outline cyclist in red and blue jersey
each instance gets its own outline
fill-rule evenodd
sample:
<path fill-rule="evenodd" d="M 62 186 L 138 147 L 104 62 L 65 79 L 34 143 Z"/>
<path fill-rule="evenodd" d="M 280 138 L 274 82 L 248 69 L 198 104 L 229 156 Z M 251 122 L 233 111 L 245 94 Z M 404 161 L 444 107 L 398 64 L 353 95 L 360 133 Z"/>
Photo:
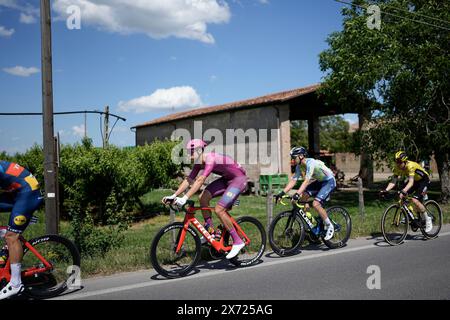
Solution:
<path fill-rule="evenodd" d="M 315 197 L 313 204 L 314 209 L 317 211 L 324 222 L 326 231 L 325 240 L 330 240 L 334 234 L 334 227 L 329 218 L 323 206 L 324 203 L 329 197 L 336 187 L 336 183 L 333 172 L 321 161 L 311 158 L 307 158 L 307 150 L 303 147 L 295 147 L 290 151 L 291 158 L 295 161 L 296 167 L 295 173 L 285 189 L 275 196 L 277 201 L 281 198 L 294 187 L 299 179 L 303 176 L 304 180 L 300 188 L 293 197 L 293 200 L 297 201 L 301 198 L 304 200 L 311 196 Z"/>
<path fill-rule="evenodd" d="M 244 169 L 230 157 L 213 152 L 205 153 L 204 150 L 207 144 L 200 139 L 193 139 L 188 142 L 186 148 L 190 151 L 191 159 L 194 163 L 193 168 L 190 174 L 180 185 L 177 191 L 171 196 L 162 198 L 164 203 L 169 200 L 175 200 L 176 205 L 181 206 L 200 189 L 208 176 L 212 173 L 222 176 L 206 187 L 200 195 L 200 205 L 207 208 L 212 198 L 222 196 L 215 207 L 215 211 L 221 221 L 230 234 L 233 240 L 232 250 L 227 254 L 226 258 L 230 259 L 236 256 L 245 245 L 237 233 L 231 221 L 227 215 L 225 210 L 230 209 L 240 194 L 246 190 L 248 178 Z M 203 216 L 205 220 L 205 227 L 208 231 L 213 229 L 213 223 L 210 211 L 203 211 Z M 190 187 L 191 187 L 187 193 L 182 197 L 178 197 Z"/>
<path fill-rule="evenodd" d="M 19 236 L 27 227 L 35 210 L 37 210 L 42 203 L 42 197 L 37 180 L 30 172 L 21 166 L 15 163 L 4 161 L 0 161 L 0 211 L 5 212 L 11 212 L 7 231 L 5 237 L 10 260 L 11 276 L 10 282 L 0 291 L 0 300 L 20 293 L 23 289 L 23 285 L 21 279 L 21 264 L 23 255 L 23 251 Z"/>

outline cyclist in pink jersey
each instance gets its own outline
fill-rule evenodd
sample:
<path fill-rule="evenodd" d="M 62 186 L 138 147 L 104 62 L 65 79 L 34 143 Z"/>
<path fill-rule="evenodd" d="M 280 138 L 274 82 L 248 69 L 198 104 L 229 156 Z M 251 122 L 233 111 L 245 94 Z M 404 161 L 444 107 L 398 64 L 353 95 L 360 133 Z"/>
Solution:
<path fill-rule="evenodd" d="M 229 259 L 234 258 L 245 245 L 241 238 L 238 235 L 232 223 L 226 213 L 226 210 L 231 208 L 233 204 L 241 193 L 247 189 L 247 178 L 245 170 L 231 158 L 227 156 L 213 152 L 209 153 L 203 153 L 207 143 L 199 139 L 194 139 L 189 141 L 186 147 L 190 151 L 191 159 L 194 163 L 193 169 L 190 174 L 180 185 L 177 191 L 171 196 L 162 198 L 164 203 L 169 200 L 175 200 L 175 204 L 179 206 L 183 206 L 189 198 L 195 194 L 201 187 L 211 172 L 221 176 L 206 187 L 200 196 L 200 205 L 207 208 L 212 198 L 222 196 L 215 207 L 215 212 L 232 237 L 233 241 L 232 249 L 225 258 Z M 203 216 L 205 220 L 205 226 L 207 230 L 212 230 L 213 224 L 210 211 L 203 211 Z M 177 197 L 185 191 L 191 187 L 187 193 L 182 197 Z"/>

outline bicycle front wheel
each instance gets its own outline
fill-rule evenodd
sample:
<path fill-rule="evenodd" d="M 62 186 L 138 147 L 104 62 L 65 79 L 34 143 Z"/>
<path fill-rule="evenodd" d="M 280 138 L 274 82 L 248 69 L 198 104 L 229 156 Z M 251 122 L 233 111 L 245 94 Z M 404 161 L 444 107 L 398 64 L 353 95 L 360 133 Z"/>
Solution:
<path fill-rule="evenodd" d="M 421 231 L 423 235 L 427 238 L 431 239 L 437 237 L 441 229 L 442 225 L 442 211 L 439 205 L 436 201 L 432 200 L 428 200 L 430 201 L 425 202 L 424 206 L 425 206 L 428 216 L 432 217 L 432 222 L 433 228 L 428 232 L 426 232 L 424 227 L 421 227 Z"/>
<path fill-rule="evenodd" d="M 34 270 L 45 268 L 43 261 L 31 250 L 26 246 L 24 246 L 24 254 L 22 262 L 22 279 L 25 286 L 25 294 L 36 299 L 41 299 L 55 297 L 59 295 L 69 288 L 78 288 L 81 286 L 80 261 L 80 254 L 73 242 L 61 236 L 55 235 L 46 235 L 28 241 L 36 252 L 44 258 L 47 262 L 51 264 L 52 268 L 45 272 L 41 272 L 28 276 L 27 273 L 31 273 Z"/>
<path fill-rule="evenodd" d="M 327 209 L 327 215 L 334 227 L 334 235 L 330 240 L 326 240 L 322 239 L 326 246 L 332 249 L 339 248 L 344 246 L 348 240 L 351 234 L 352 225 L 350 216 L 346 209 L 338 206 L 334 206 Z"/>
<path fill-rule="evenodd" d="M 297 253 L 300 249 L 305 237 L 305 227 L 300 217 L 292 211 L 285 211 L 277 215 L 271 223 L 269 227 L 269 242 L 272 249 L 278 256 L 288 256 Z"/>
<path fill-rule="evenodd" d="M 393 246 L 401 244 L 403 242 L 407 235 L 409 220 L 408 216 L 400 206 L 395 203 L 386 209 L 382 217 L 381 224 L 382 233 L 384 238 L 386 242 Z"/>
<path fill-rule="evenodd" d="M 158 273 L 163 276 L 169 278 L 177 278 L 187 275 L 197 264 L 200 258 L 201 252 L 201 242 L 196 232 L 190 227 L 185 232 L 183 223 L 177 223 L 170 224 L 160 230 L 153 240 L 150 251 L 151 264 Z M 176 252 L 177 247 L 180 241 L 183 242 L 180 250 Z"/>
<path fill-rule="evenodd" d="M 246 245 L 240 252 L 237 256 L 230 260 L 231 263 L 237 266 L 242 267 L 253 265 L 259 261 L 265 250 L 266 244 L 266 233 L 262 224 L 256 219 L 252 217 L 241 217 L 236 220 L 237 223 L 242 230 L 249 239 L 248 242 L 240 233 L 239 235 L 246 243 Z"/>

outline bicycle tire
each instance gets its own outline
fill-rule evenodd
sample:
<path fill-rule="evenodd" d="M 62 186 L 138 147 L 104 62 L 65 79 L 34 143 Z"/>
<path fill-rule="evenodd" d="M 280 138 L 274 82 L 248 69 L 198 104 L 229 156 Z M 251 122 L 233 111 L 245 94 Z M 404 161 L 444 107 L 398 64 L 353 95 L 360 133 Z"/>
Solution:
<path fill-rule="evenodd" d="M 245 246 L 240 252 L 237 256 L 229 260 L 233 265 L 240 267 L 245 267 L 250 266 L 258 262 L 265 251 L 266 243 L 266 233 L 264 228 L 262 224 L 256 218 L 245 216 L 237 219 L 236 221 L 250 239 L 250 243 Z M 247 226 L 243 227 L 245 223 L 248 223 L 254 227 L 257 227 L 251 229 Z"/>
<path fill-rule="evenodd" d="M 36 274 L 22 279 L 25 286 L 24 294 L 31 298 L 38 299 L 46 299 L 58 296 L 69 288 L 80 275 L 80 267 L 81 259 L 79 251 L 73 242 L 66 238 L 58 235 L 44 235 L 28 241 L 53 267 L 51 271 Z M 28 248 L 24 246 L 24 253 L 22 263 L 22 273 L 29 267 L 43 264 Z M 66 267 L 62 262 L 69 263 Z M 65 249 L 64 252 L 60 249 Z"/>
<path fill-rule="evenodd" d="M 381 228 L 383 236 L 386 242 L 392 246 L 402 244 L 407 235 L 409 222 L 409 217 L 401 207 L 397 204 L 393 204 L 387 208 L 383 214 L 381 221 Z M 399 236 L 394 238 L 388 230 L 387 226 L 391 226 L 398 227 L 399 231 Z M 393 217 L 388 216 L 392 209 L 396 211 L 393 213 Z M 387 222 L 390 225 L 386 225 Z"/>
<path fill-rule="evenodd" d="M 282 257 L 295 254 L 299 252 L 306 235 L 304 223 L 298 214 L 291 210 L 292 211 L 285 211 L 278 214 L 272 221 L 269 227 L 269 242 L 272 249 L 276 254 Z M 293 229 L 292 225 L 295 223 L 298 227 L 298 232 L 293 233 Z M 279 236 L 277 230 L 280 229 L 280 234 Z M 284 225 L 285 218 L 287 220 Z"/>
<path fill-rule="evenodd" d="M 334 206 L 327 209 L 327 214 L 329 218 L 333 224 L 335 230 L 333 237 L 329 240 L 324 240 L 324 236 L 322 236 L 322 240 L 327 247 L 331 249 L 341 248 L 341 247 L 345 246 L 347 242 L 350 237 L 352 229 L 352 225 L 351 218 L 348 212 L 344 207 L 338 206 Z M 342 228 L 344 227 L 343 223 L 345 220 L 345 229 L 343 232 Z"/>
<path fill-rule="evenodd" d="M 175 222 L 164 227 L 157 233 L 152 242 L 150 250 L 150 262 L 157 273 L 167 278 L 178 278 L 188 275 L 199 262 L 201 255 L 201 242 L 199 237 L 195 231 L 190 225 L 187 231 L 181 254 L 174 254 L 179 238 L 184 227 L 184 224 L 180 222 Z M 180 264 L 180 258 L 182 259 L 186 258 L 184 262 L 186 264 L 176 269 L 173 267 Z M 176 232 L 171 235 L 167 234 L 172 231 Z M 163 238 L 165 235 L 169 239 Z"/>
<path fill-rule="evenodd" d="M 432 220 L 433 226 L 437 226 L 436 229 L 431 232 L 426 232 L 424 227 L 423 225 L 420 229 L 422 233 L 427 239 L 431 239 L 436 238 L 440 231 L 442 226 L 442 221 L 443 217 L 442 214 L 442 210 L 438 203 L 433 200 L 429 200 L 424 203 L 425 208 L 426 207 L 428 214 L 432 215 Z M 432 206 L 434 206 L 436 210 L 431 212 L 428 208 Z"/>

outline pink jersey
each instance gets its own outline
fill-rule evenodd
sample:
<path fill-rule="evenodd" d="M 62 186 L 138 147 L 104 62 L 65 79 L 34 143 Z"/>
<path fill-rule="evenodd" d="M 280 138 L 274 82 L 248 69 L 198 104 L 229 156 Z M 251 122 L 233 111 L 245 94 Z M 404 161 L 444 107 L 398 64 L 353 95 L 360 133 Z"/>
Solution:
<path fill-rule="evenodd" d="M 232 158 L 228 156 L 212 152 L 204 155 L 205 164 L 194 164 L 193 168 L 188 178 L 194 180 L 202 169 L 204 171 L 200 174 L 203 176 L 208 177 L 212 172 L 218 175 L 227 180 L 232 180 L 237 177 L 245 176 L 246 174 L 245 170 L 236 162 Z"/>

